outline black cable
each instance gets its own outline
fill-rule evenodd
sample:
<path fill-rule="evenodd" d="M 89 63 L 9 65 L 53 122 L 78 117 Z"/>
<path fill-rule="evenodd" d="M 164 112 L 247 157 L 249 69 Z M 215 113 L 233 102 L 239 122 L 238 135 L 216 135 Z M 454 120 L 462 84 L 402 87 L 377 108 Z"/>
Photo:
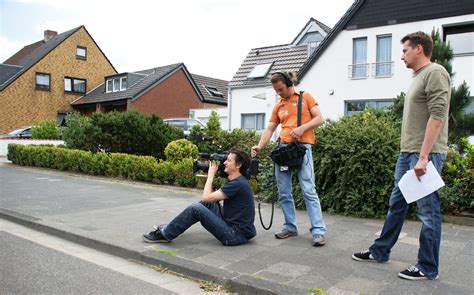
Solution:
<path fill-rule="evenodd" d="M 261 209 L 261 202 L 260 200 L 258 204 L 258 208 L 259 218 L 262 226 L 265 230 L 269 230 L 271 227 L 273 222 L 274 210 L 274 206 L 276 198 L 275 197 L 275 189 L 274 191 L 275 183 L 275 178 L 276 180 L 275 171 L 275 163 L 273 163 L 273 174 L 272 193 L 272 207 L 270 221 L 268 227 L 266 226 L 265 225 L 262 218 Z"/>

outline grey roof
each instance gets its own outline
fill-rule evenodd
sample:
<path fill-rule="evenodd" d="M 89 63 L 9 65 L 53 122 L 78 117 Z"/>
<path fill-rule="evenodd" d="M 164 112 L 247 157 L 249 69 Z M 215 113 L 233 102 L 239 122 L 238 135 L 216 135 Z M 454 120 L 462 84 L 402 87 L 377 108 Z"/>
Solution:
<path fill-rule="evenodd" d="M 71 30 L 59 34 L 48 41 L 47 42 L 41 41 L 35 43 L 41 42 L 43 43 L 33 51 L 20 59 L 16 64 L 23 67 L 20 71 L 13 73 L 13 71 L 9 71 L 10 77 L 6 80 L 0 86 L 0 90 L 2 90 L 6 87 L 13 81 L 32 66 L 38 62 L 51 51 L 55 48 L 75 32 L 82 27 L 78 27 Z M 0 69 L 2 72 L 0 75 L 5 76 L 4 69 Z"/>
<path fill-rule="evenodd" d="M 351 30 L 389 25 L 433 19 L 445 17 L 470 14 L 474 13 L 474 1 L 470 0 L 411 0 L 407 3 L 397 0 L 356 0 L 320 44 L 301 68 L 298 74 L 298 80 L 301 80 L 311 67 L 323 53 L 340 32 L 344 29 Z"/>
<path fill-rule="evenodd" d="M 4 64 L 0 64 L 0 85 L 2 85 L 6 83 L 7 81 L 13 77 L 19 72 L 23 70 L 23 67 L 21 66 Z"/>
<path fill-rule="evenodd" d="M 331 30 L 331 28 L 323 23 L 311 17 L 309 21 L 306 24 L 296 36 L 291 43 L 291 44 L 295 43 L 296 39 L 298 39 L 298 38 L 306 28 L 311 22 L 314 22 L 322 28 L 326 34 L 330 32 Z"/>
<path fill-rule="evenodd" d="M 2 90 L 8 86 L 12 82 L 21 75 L 38 62 L 70 36 L 83 27 L 90 36 L 84 26 L 80 26 L 70 30 L 59 34 L 46 42 L 42 41 L 38 41 L 25 47 L 7 60 L 15 60 L 15 64 L 23 67 L 22 70 L 15 72 L 17 73 L 12 74 L 13 71 L 6 70 L 5 66 L 4 69 L 0 68 L 0 72 L 1 71 L 5 70 L 5 72 L 0 73 L 0 76 L 6 76 L 10 74 L 9 78 L 4 81 L 3 84 L 0 84 L 0 90 Z M 113 66 L 104 54 L 104 56 L 109 62 L 111 66 L 115 69 Z M 91 37 L 94 42 L 93 38 Z M 96 44 L 99 49 L 98 45 Z"/>
<path fill-rule="evenodd" d="M 85 95 L 72 102 L 71 105 L 80 105 L 92 103 L 104 102 L 128 99 L 135 99 L 148 90 L 158 84 L 164 79 L 179 69 L 185 66 L 183 63 L 179 63 L 135 72 L 137 74 L 144 74 L 143 78 L 128 86 L 126 90 L 122 91 L 105 93 L 105 81 L 97 87 Z M 115 76 L 126 76 L 127 73 L 112 75 Z M 112 76 L 108 76 L 106 79 Z"/>
<path fill-rule="evenodd" d="M 218 79 L 208 77 L 200 75 L 195 74 L 191 74 L 192 77 L 195 83 L 202 95 L 205 101 L 212 103 L 227 105 L 228 93 L 228 87 L 229 81 Z M 223 94 L 224 98 L 214 96 L 204 87 L 206 86 L 215 87 L 219 92 Z"/>
<path fill-rule="evenodd" d="M 307 45 L 297 46 L 286 44 L 285 45 L 281 45 L 251 49 L 247 56 L 234 76 L 229 84 L 229 88 L 267 86 L 271 84 L 269 78 L 272 73 L 278 71 L 293 71 L 297 72 L 304 63 L 308 57 L 308 49 Z M 268 72 L 267 76 L 264 78 L 251 79 L 247 78 L 248 75 L 257 64 L 273 63 Z"/>

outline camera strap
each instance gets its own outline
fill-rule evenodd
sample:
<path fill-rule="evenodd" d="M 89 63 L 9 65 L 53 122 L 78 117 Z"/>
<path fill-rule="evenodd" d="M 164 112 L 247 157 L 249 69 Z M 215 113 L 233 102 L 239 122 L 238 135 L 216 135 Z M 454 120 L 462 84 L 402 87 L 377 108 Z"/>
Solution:
<path fill-rule="evenodd" d="M 303 95 L 304 91 L 300 91 L 299 98 L 298 97 L 297 112 L 297 127 L 301 126 L 301 119 L 302 107 L 302 103 Z"/>

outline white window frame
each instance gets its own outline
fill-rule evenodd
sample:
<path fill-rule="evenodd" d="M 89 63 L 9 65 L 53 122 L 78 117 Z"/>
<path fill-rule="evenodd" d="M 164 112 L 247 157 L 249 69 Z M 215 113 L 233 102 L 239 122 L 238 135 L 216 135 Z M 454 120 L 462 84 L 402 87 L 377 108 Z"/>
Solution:
<path fill-rule="evenodd" d="M 271 63 L 267 63 L 255 65 L 255 66 L 252 70 L 247 76 L 247 78 L 251 79 L 264 78 L 268 73 L 273 65 L 273 62 L 269 62 Z"/>
<path fill-rule="evenodd" d="M 265 120 L 266 114 L 264 113 L 241 113 L 241 129 L 244 130 L 248 130 L 263 131 L 265 128 Z M 251 117 L 249 116 L 254 116 L 255 120 L 255 126 L 251 129 L 244 128 L 244 117 Z M 261 129 L 257 129 L 258 125 L 258 120 L 259 116 L 263 116 Z"/>
<path fill-rule="evenodd" d="M 127 84 L 128 83 L 127 78 L 126 76 L 122 77 L 120 79 L 120 91 L 122 91 L 126 90 L 127 86 L 124 87 L 125 82 L 124 84 L 123 82 L 125 79 Z"/>
<path fill-rule="evenodd" d="M 83 46 L 78 46 L 80 45 L 76 46 L 76 58 L 79 59 L 85 59 L 83 60 L 87 59 L 87 48 Z M 79 50 L 83 50 L 84 51 L 84 55 L 79 54 Z"/>

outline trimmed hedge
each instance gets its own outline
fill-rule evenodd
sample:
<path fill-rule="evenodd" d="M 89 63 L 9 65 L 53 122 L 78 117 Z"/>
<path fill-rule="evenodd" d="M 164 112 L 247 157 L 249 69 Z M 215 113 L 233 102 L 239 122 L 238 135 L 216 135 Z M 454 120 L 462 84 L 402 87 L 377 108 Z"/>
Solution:
<path fill-rule="evenodd" d="M 30 145 L 8 144 L 8 159 L 15 164 L 25 166 L 33 166 L 68 171 L 86 173 L 86 174 L 125 178 L 132 180 L 151 182 L 158 179 L 161 183 L 175 184 L 176 183 L 182 186 L 194 187 L 195 183 L 194 175 L 192 175 L 192 162 L 188 159 L 175 163 L 161 161 L 159 164 L 154 157 L 148 156 L 140 156 L 117 153 L 102 153 L 104 152 L 93 153 L 88 151 L 76 150 L 44 145 Z"/>

